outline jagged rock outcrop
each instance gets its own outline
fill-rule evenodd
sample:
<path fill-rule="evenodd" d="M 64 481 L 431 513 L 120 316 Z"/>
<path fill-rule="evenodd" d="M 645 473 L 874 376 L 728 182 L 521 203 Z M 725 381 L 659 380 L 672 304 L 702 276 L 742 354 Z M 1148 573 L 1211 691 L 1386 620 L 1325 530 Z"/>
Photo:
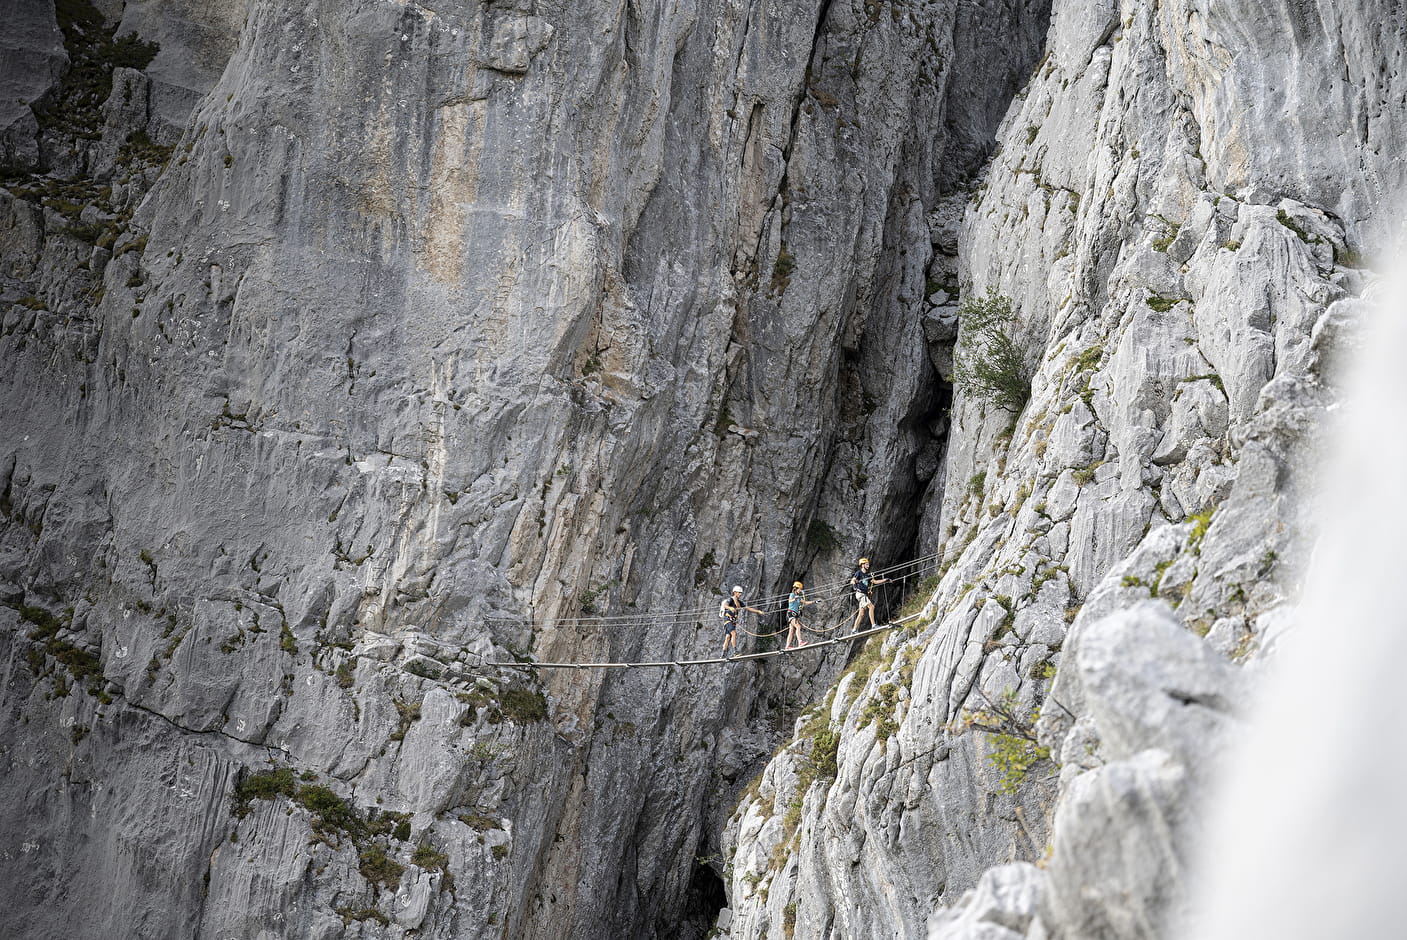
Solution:
<path fill-rule="evenodd" d="M 1235 714 L 1246 706 L 1243 677 L 1233 664 L 1184 628 L 1165 607 L 1144 601 L 1097 621 L 1078 619 L 1067 638 L 1064 663 L 1050 692 L 1041 732 L 1069 781 L 1055 810 L 1052 837 L 1055 850 L 1047 865 L 1043 920 L 1052 934 L 1076 937 L 1165 937 L 1169 920 L 1186 900 L 1185 870 L 1211 772 Z"/>
<path fill-rule="evenodd" d="M 1064 641 L 1062 664 L 1045 704 L 1041 733 L 1067 782 L 1054 812 L 1051 835 L 1054 853 L 1038 867 L 1022 861 L 989 869 L 954 908 L 935 914 L 930 935 L 944 939 L 1022 937 L 1039 930 L 1046 936 L 1130 938 L 1165 936 L 1187 901 L 1186 868 L 1194 848 L 1214 760 L 1237 727 L 1233 715 L 1246 705 L 1245 676 L 1231 663 L 1176 620 L 1166 605 L 1145 601 L 1100 618 L 1081 613 Z"/>
<path fill-rule="evenodd" d="M 68 56 L 54 16 L 53 4 L 26 0 L 8 0 L 0 9 L 7 27 L 0 40 L 0 164 L 8 168 L 30 168 L 37 164 L 39 155 L 36 140 L 39 127 L 32 107 L 51 93 L 68 64 Z"/>
<path fill-rule="evenodd" d="M 1003 121 L 999 150 L 968 205 L 956 248 L 964 294 L 1010 298 L 1015 318 L 1007 330 L 1033 366 L 1029 401 L 1014 415 L 971 393 L 956 398 L 942 490 L 928 498 L 921 540 L 944 555 L 946 571 L 911 633 L 872 643 L 863 668 L 838 684 L 826 708 L 797 722 L 796 734 L 744 798 L 730 828 L 728 935 L 841 936 L 872 933 L 1053 937 L 1153 935 L 1176 904 L 1179 880 L 1120 864 L 1118 833 L 1148 828 L 1108 810 L 1112 793 L 1148 787 L 1147 824 L 1176 823 L 1142 849 L 1162 867 L 1185 864 L 1208 754 L 1191 758 L 1130 741 L 1111 764 L 1099 751 L 1111 727 L 1138 719 L 1134 701 L 1112 704 L 1098 723 L 1061 698 L 1076 629 L 1155 596 L 1169 603 L 1184 626 L 1233 662 L 1255 659 L 1282 628 L 1305 557 L 1317 435 L 1338 393 L 1329 373 L 1369 278 L 1360 259 L 1379 251 L 1405 167 L 1375 140 L 1393 136 L 1407 91 L 1391 65 L 1402 53 L 1403 23 L 1382 9 L 1263 7 L 1056 2 L 1045 57 Z M 996 884 L 1044 895 L 1037 917 L 1026 902 L 994 903 Z M 951 302 L 927 315 L 936 339 L 959 309 Z M 961 325 L 958 355 L 974 354 L 974 328 Z M 1076 886 L 1104 885 L 1099 899 L 1078 897 Z M 934 214 L 934 232 L 951 232 L 951 214 Z M 1283 121 L 1280 107 L 1313 123 Z M 969 887 L 981 898 L 956 907 Z M 1021 862 L 1049 864 L 1042 876 Z"/>
<path fill-rule="evenodd" d="M 78 3 L 28 11 L 60 33 L 73 66 L 20 124 L 21 170 L 0 195 L 6 375 L 0 403 L 0 663 L 6 882 L 15 898 L 0 922 L 19 935 L 386 936 L 702 935 L 717 909 L 718 878 L 703 864 L 736 791 L 813 687 L 838 672 L 844 653 L 708 673 L 552 674 L 543 682 L 473 668 L 480 659 L 675 659 L 714 649 L 718 639 L 707 615 L 652 624 L 649 611 L 705 611 L 728 581 L 765 594 L 796 576 L 835 581 L 855 550 L 902 558 L 919 535 L 919 498 L 941 471 L 947 397 L 918 313 L 930 291 L 931 216 L 989 153 L 993 124 L 1038 53 L 1046 4 L 472 4 L 446 9 L 405 2 Z"/>

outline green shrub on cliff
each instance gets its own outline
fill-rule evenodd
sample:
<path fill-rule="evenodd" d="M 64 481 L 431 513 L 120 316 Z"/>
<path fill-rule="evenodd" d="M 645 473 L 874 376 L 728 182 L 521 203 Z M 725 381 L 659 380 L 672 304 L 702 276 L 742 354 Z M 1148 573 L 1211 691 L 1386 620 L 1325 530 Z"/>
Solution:
<path fill-rule="evenodd" d="M 990 287 L 985 296 L 964 300 L 958 309 L 958 319 L 962 333 L 954 355 L 953 384 L 958 391 L 1011 412 L 1019 413 L 1029 398 L 1031 379 L 1025 358 L 1013 337 L 1015 319 L 1009 299 Z"/>
<path fill-rule="evenodd" d="M 986 707 L 973 711 L 966 711 L 952 730 L 959 734 L 972 730 L 984 732 L 988 737 L 987 759 L 1000 774 L 998 793 L 1013 794 L 1035 766 L 1050 759 L 1050 751 L 1037 740 L 1035 729 L 1040 709 L 1025 710 L 1021 707 L 1016 691 L 1009 689 L 994 703 L 978 690 L 978 695 L 986 700 Z"/>

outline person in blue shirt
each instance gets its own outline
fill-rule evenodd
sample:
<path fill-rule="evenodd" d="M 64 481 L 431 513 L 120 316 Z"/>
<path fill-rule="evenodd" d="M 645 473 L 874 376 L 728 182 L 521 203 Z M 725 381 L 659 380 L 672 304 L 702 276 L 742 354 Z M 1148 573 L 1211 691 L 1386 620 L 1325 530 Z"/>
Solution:
<path fill-rule="evenodd" d="M 862 621 L 867 611 L 871 627 L 876 626 L 873 602 L 870 595 L 873 586 L 886 583 L 888 579 L 871 575 L 870 570 L 870 559 L 861 557 L 859 561 L 859 566 L 850 579 L 850 583 L 855 592 L 855 598 L 860 606 L 851 632 L 858 632 Z"/>
<path fill-rule="evenodd" d="M 720 606 L 720 616 L 722 620 L 725 637 L 722 655 L 723 659 L 731 659 L 738 651 L 736 632 L 741 611 L 748 610 L 760 615 L 763 611 L 745 605 L 742 598 L 743 588 L 739 586 L 734 586 L 730 597 L 725 599 Z"/>
<path fill-rule="evenodd" d="M 785 649 L 789 650 L 807 645 L 806 641 L 802 639 L 802 630 L 805 626 L 799 617 L 805 605 L 816 603 L 805 598 L 803 585 L 802 581 L 795 581 L 788 602 L 787 616 L 788 630 Z"/>

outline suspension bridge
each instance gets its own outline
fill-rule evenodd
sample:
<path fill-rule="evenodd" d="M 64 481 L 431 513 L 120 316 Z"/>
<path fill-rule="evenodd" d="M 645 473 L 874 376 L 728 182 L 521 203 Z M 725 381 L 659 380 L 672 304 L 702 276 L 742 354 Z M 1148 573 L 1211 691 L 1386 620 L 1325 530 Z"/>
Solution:
<path fill-rule="evenodd" d="M 637 662 L 541 662 L 526 660 L 476 662 L 475 667 L 501 669 L 618 669 L 692 667 L 771 658 L 799 653 L 860 639 L 894 629 L 916 619 L 917 614 L 841 636 L 829 637 L 856 616 L 853 609 L 831 627 L 815 628 L 803 624 L 803 629 L 811 635 L 828 637 L 789 649 L 769 650 L 726 657 Z M 648 626 L 657 628 L 700 625 L 717 611 L 714 606 L 701 606 L 656 614 L 637 614 L 556 619 L 547 624 L 559 627 L 604 626 L 614 629 L 629 629 Z M 899 584 L 937 570 L 939 555 L 935 553 L 874 572 L 880 592 L 889 584 Z M 854 592 L 848 577 L 821 585 L 806 597 L 816 603 L 841 600 Z M 786 611 L 790 594 L 769 595 L 754 603 L 764 611 L 759 619 Z M 777 636 L 786 631 L 785 625 L 773 632 L 752 632 L 739 623 L 738 630 L 750 637 L 764 639 Z M 489 618 L 489 623 L 542 626 L 538 623 L 511 618 Z"/>

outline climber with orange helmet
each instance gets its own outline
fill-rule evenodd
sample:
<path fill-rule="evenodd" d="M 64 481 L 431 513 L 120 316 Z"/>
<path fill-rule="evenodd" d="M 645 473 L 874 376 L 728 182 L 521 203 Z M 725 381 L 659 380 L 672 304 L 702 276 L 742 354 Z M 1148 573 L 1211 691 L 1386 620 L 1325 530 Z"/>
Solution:
<path fill-rule="evenodd" d="M 789 650 L 807 645 L 806 641 L 802 640 L 802 630 L 805 626 L 800 617 L 802 609 L 807 605 L 816 603 L 805 598 L 803 584 L 800 580 L 793 582 L 793 588 L 788 600 L 787 616 L 788 630 L 785 649 Z"/>
<path fill-rule="evenodd" d="M 862 620 L 868 610 L 871 628 L 876 626 L 873 601 L 870 596 L 872 586 L 886 583 L 888 579 L 871 575 L 869 558 L 861 557 L 859 561 L 859 566 L 852 575 L 850 583 L 855 593 L 855 597 L 859 605 L 859 609 L 851 632 L 858 632 Z"/>

